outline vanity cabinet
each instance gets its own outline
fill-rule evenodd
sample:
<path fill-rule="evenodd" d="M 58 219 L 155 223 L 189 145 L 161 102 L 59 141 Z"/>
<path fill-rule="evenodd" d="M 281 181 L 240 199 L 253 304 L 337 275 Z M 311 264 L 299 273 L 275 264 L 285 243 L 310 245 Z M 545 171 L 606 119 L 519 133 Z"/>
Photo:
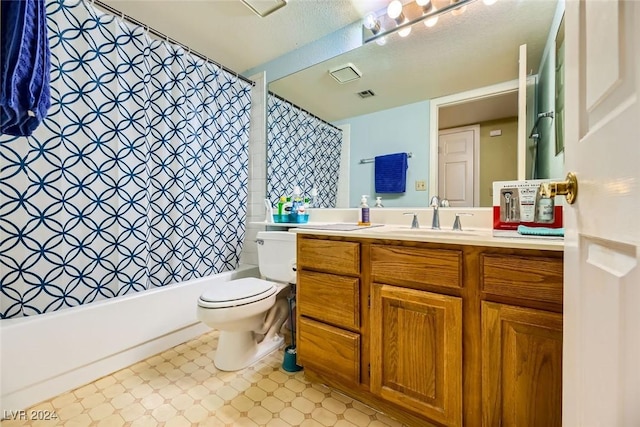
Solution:
<path fill-rule="evenodd" d="M 562 314 L 496 303 L 482 302 L 482 382 L 483 426 L 544 426 L 553 427 L 562 425 Z"/>
<path fill-rule="evenodd" d="M 462 286 L 462 250 L 372 244 L 369 266 L 371 277 L 371 375 L 371 392 L 406 409 L 411 410 L 446 425 L 459 426 L 462 421 L 462 300 L 459 291 Z M 449 292 L 457 295 L 446 295 L 442 292 Z"/>
<path fill-rule="evenodd" d="M 344 384 L 358 384 L 360 380 L 361 339 L 360 332 L 360 243 L 326 240 L 299 239 L 297 246 L 297 316 L 298 326 L 297 349 L 298 363 L 310 370 L 315 370 L 331 377 Z"/>
<path fill-rule="evenodd" d="M 298 360 L 310 380 L 325 383 L 385 412 L 410 426 L 561 426 L 562 309 L 563 251 L 492 247 L 301 233 L 298 237 L 298 283 L 297 288 Z"/>
<path fill-rule="evenodd" d="M 482 304 L 482 426 L 562 426 L 562 415 L 562 262 L 560 258 L 539 257 L 505 256 L 498 254 L 482 254 L 481 287 L 485 297 Z M 491 302 L 492 298 L 502 303 Z"/>

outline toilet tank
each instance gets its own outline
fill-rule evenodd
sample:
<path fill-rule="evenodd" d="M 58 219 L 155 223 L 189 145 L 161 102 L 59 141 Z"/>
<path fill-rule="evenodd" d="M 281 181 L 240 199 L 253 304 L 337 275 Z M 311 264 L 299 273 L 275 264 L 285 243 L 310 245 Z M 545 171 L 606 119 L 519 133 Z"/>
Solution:
<path fill-rule="evenodd" d="M 296 279 L 296 273 L 293 269 L 296 262 L 296 234 L 282 231 L 262 231 L 257 233 L 257 244 L 259 268 L 262 276 L 269 280 L 286 283 L 295 283 Z"/>

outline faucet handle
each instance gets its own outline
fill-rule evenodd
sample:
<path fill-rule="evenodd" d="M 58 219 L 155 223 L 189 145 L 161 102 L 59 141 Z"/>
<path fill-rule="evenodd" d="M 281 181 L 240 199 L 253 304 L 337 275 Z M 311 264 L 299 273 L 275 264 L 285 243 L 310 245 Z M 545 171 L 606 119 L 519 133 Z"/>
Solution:
<path fill-rule="evenodd" d="M 457 231 L 462 231 L 461 223 L 460 220 L 460 216 L 473 216 L 473 213 L 455 213 L 455 218 L 452 230 Z"/>
<path fill-rule="evenodd" d="M 403 213 L 403 215 L 413 215 L 413 217 L 411 225 L 411 229 L 419 229 L 419 225 L 417 215 L 417 213 L 413 212 L 409 212 L 411 213 Z"/>

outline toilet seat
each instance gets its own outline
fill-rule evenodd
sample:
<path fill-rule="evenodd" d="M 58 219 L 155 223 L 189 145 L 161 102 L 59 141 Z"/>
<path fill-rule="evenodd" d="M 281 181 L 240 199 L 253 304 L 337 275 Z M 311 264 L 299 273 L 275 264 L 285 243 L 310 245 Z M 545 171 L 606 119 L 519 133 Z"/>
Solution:
<path fill-rule="evenodd" d="M 202 294 L 197 302 L 200 307 L 209 309 L 226 308 L 250 304 L 270 297 L 277 293 L 278 289 L 275 283 L 256 278 L 245 278 L 236 280 L 227 285 L 213 287 Z"/>

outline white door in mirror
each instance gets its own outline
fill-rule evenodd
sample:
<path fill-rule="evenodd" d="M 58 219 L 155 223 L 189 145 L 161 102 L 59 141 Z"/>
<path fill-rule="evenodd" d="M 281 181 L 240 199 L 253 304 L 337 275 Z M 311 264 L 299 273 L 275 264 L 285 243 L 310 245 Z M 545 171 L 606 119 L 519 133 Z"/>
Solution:
<path fill-rule="evenodd" d="M 447 199 L 451 207 L 471 207 L 476 206 L 477 193 L 475 190 L 478 185 L 478 171 L 476 166 L 479 146 L 479 125 L 444 130 L 439 132 L 438 145 L 438 195 L 443 199 Z"/>

